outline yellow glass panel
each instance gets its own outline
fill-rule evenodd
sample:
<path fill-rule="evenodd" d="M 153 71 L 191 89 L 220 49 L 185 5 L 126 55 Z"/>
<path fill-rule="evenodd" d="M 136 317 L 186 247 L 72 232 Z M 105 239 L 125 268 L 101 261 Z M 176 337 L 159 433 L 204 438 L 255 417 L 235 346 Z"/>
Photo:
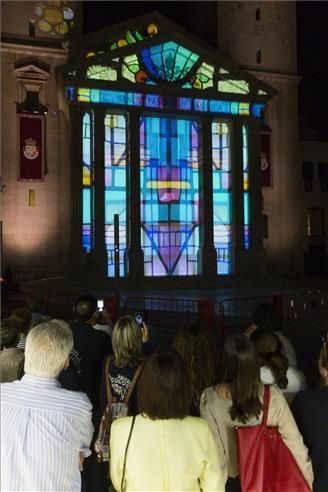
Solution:
<path fill-rule="evenodd" d="M 90 172 L 88 168 L 84 167 L 83 168 L 83 186 L 90 186 L 91 184 L 90 176 Z"/>
<path fill-rule="evenodd" d="M 46 21 L 43 19 L 41 19 L 38 23 L 38 25 L 39 29 L 43 32 L 50 32 L 52 28 L 51 24 L 50 24 Z"/>
<path fill-rule="evenodd" d="M 44 13 L 44 19 L 53 25 L 61 23 L 63 20 L 63 14 L 60 8 L 45 8 Z"/>
<path fill-rule="evenodd" d="M 77 100 L 80 102 L 90 102 L 90 89 L 78 88 L 77 95 Z"/>
<path fill-rule="evenodd" d="M 56 32 L 60 33 L 61 34 L 65 34 L 67 33 L 69 29 L 67 23 L 64 21 L 55 27 Z"/>
<path fill-rule="evenodd" d="M 147 184 L 147 188 L 158 189 L 190 189 L 190 183 L 181 181 L 175 182 L 177 181 L 148 181 Z"/>
<path fill-rule="evenodd" d="M 249 115 L 249 105 L 250 107 L 249 103 L 239 103 L 239 114 L 242 115 Z"/>

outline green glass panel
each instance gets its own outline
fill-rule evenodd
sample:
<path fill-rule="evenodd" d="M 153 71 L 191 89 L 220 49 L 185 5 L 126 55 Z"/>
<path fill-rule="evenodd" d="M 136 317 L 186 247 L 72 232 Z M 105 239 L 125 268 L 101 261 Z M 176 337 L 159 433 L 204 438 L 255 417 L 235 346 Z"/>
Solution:
<path fill-rule="evenodd" d="M 136 82 L 135 75 L 140 69 L 138 57 L 134 54 L 123 58 L 122 71 L 122 77 L 132 82 Z"/>
<path fill-rule="evenodd" d="M 196 73 L 196 80 L 194 84 L 193 85 L 194 88 L 205 89 L 209 87 L 213 87 L 213 82 L 214 66 L 208 64 L 204 62 L 203 62 L 201 66 L 199 68 Z M 197 84 L 197 81 L 199 81 L 199 84 Z"/>
<path fill-rule="evenodd" d="M 111 68 L 111 67 L 100 65 L 90 65 L 87 70 L 86 77 L 90 79 L 96 79 L 101 80 L 116 81 L 117 79 L 117 72 L 116 70 Z"/>
<path fill-rule="evenodd" d="M 249 92 L 249 86 L 248 82 L 241 80 L 234 80 L 230 79 L 232 80 L 222 80 L 218 82 L 218 91 L 222 92 L 231 93 L 244 94 L 248 94 Z"/>

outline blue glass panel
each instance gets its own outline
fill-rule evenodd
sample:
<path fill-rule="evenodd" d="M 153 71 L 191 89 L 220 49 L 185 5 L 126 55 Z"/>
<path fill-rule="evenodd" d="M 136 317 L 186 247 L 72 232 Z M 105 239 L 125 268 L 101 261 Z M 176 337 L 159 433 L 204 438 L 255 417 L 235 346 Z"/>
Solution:
<path fill-rule="evenodd" d="M 71 86 L 67 87 L 66 86 L 65 93 L 66 97 L 69 101 L 74 102 L 76 99 L 76 88 Z"/>
<path fill-rule="evenodd" d="M 163 108 L 164 106 L 163 97 L 161 96 L 149 94 L 145 95 L 145 105 L 146 107 L 155 108 Z"/>
<path fill-rule="evenodd" d="M 231 114 L 239 114 L 239 103 L 235 102 L 231 102 Z"/>
<path fill-rule="evenodd" d="M 207 111 L 208 109 L 208 100 L 202 99 L 194 99 L 194 110 L 197 111 Z"/>
<path fill-rule="evenodd" d="M 210 112 L 220 113 L 225 114 L 230 114 L 231 110 L 231 107 L 230 109 L 231 104 L 229 101 L 211 100 L 209 102 L 209 108 Z"/>
<path fill-rule="evenodd" d="M 256 117 L 260 118 L 262 117 L 262 113 L 264 108 L 264 104 L 252 104 L 251 107 L 251 114 Z"/>
<path fill-rule="evenodd" d="M 189 72 L 199 58 L 198 55 L 172 41 L 171 41 L 141 50 L 141 57 L 144 64 L 154 78 L 167 81 L 175 81 L 182 80 Z"/>
<path fill-rule="evenodd" d="M 242 128 L 243 150 L 243 179 L 244 201 L 244 245 L 247 250 L 250 245 L 250 229 L 249 225 L 250 223 L 249 200 L 249 174 L 248 151 L 248 129 L 246 125 L 243 125 Z"/>
<path fill-rule="evenodd" d="M 115 248 L 114 235 L 114 215 L 119 214 L 119 264 L 120 276 L 125 276 L 125 263 L 124 259 L 127 241 L 126 210 L 126 181 L 127 177 L 126 172 L 126 120 L 124 115 L 120 114 L 111 114 L 107 113 L 105 119 L 105 140 L 104 144 L 105 150 L 105 240 L 108 257 L 108 277 L 114 277 L 115 273 L 115 261 L 114 252 Z"/>
<path fill-rule="evenodd" d="M 94 194 L 93 177 L 93 119 L 92 114 L 84 113 L 82 121 L 82 245 L 88 253 L 93 248 L 94 228 L 94 215 L 93 198 Z"/>
<path fill-rule="evenodd" d="M 141 119 L 140 132 L 140 143 L 141 221 L 142 228 L 141 243 L 144 253 L 144 272 L 146 276 L 171 275 L 195 275 L 197 271 L 197 253 L 199 246 L 199 217 L 198 204 L 199 200 L 198 191 L 198 178 L 198 163 L 199 129 L 196 121 L 167 118 L 145 117 Z"/>
<path fill-rule="evenodd" d="M 225 123 L 215 120 L 212 124 L 212 157 L 213 161 L 212 165 L 213 181 L 213 223 L 214 243 L 217 253 L 217 273 L 225 275 L 231 273 L 232 241 L 231 208 L 231 194 L 230 177 L 231 173 L 230 152 L 230 127 Z"/>

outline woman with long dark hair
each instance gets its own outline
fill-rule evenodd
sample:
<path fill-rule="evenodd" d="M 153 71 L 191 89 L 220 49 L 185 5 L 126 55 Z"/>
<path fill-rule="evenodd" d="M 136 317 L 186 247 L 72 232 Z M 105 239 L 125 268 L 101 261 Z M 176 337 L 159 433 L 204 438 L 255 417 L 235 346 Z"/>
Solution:
<path fill-rule="evenodd" d="M 237 453 L 236 426 L 254 426 L 262 422 L 263 412 L 263 399 L 264 387 L 260 379 L 260 365 L 254 345 L 245 335 L 238 335 L 233 337 L 229 337 L 225 340 L 222 367 L 222 372 L 220 383 L 205 390 L 202 395 L 200 407 L 202 416 L 208 421 L 218 448 L 220 460 L 223 467 L 223 472 L 228 479 L 226 491 L 240 490 L 238 483 L 238 466 Z M 308 453 L 285 398 L 279 389 L 272 385 L 270 389 L 270 402 L 268 414 L 268 426 L 277 427 L 284 442 L 292 454 L 305 479 L 311 488 L 313 478 L 312 465 Z"/>
<path fill-rule="evenodd" d="M 188 416 L 191 397 L 190 385 L 187 372 L 182 359 L 176 352 L 169 350 L 154 352 L 147 361 L 141 374 L 138 389 L 138 405 L 140 413 L 135 417 L 120 418 L 112 424 L 110 443 L 111 456 L 110 465 L 110 473 L 113 485 L 117 491 L 153 491 L 224 492 L 225 486 L 215 442 L 207 423 L 201 418 Z"/>

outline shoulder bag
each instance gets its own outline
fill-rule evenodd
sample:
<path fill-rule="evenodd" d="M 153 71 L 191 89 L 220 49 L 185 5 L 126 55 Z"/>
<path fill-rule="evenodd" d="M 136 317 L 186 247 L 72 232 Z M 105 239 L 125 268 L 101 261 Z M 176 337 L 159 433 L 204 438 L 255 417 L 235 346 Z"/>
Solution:
<path fill-rule="evenodd" d="M 123 402 L 117 402 L 112 393 L 110 381 L 110 376 L 109 369 L 112 356 L 108 356 L 105 363 L 105 373 L 107 400 L 108 402 L 106 406 L 101 419 L 97 438 L 94 444 L 94 448 L 96 453 L 98 462 L 108 462 L 110 458 L 109 446 L 110 432 L 112 422 L 117 418 L 128 416 L 128 406 L 131 396 L 144 364 L 143 360 L 136 370 L 136 371 L 129 387 L 128 392 Z"/>
<path fill-rule="evenodd" d="M 277 427 L 271 427 L 267 426 L 267 420 L 270 397 L 270 386 L 264 385 L 263 410 L 263 421 L 261 425 L 254 426 L 236 427 L 238 454 L 238 461 L 239 473 L 242 490 L 244 492 L 310 492 L 311 490 L 290 451 L 283 441 Z"/>

